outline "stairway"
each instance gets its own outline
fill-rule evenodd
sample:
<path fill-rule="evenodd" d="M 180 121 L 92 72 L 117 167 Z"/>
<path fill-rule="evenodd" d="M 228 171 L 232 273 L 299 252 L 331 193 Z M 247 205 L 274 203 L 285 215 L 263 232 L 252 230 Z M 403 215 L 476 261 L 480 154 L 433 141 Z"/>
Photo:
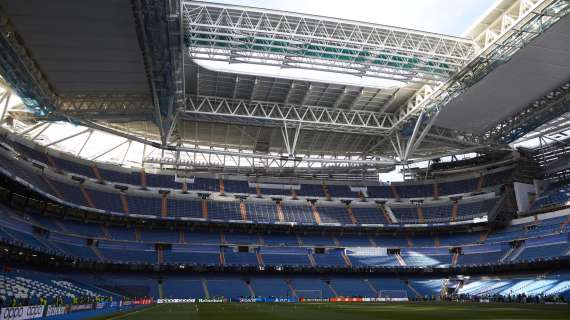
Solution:
<path fill-rule="evenodd" d="M 477 185 L 476 190 L 474 191 L 478 192 L 481 192 L 483 185 L 485 177 L 485 176 L 482 175 L 479 179 Z"/>
<path fill-rule="evenodd" d="M 338 294 L 332 285 L 332 283 L 328 282 L 326 284 L 329 289 L 334 295 L 336 297 L 338 297 Z"/>
<path fill-rule="evenodd" d="M 313 254 L 309 253 L 308 256 L 309 261 L 312 267 L 316 267 L 316 265 L 317 265 L 314 257 Z"/>
<path fill-rule="evenodd" d="M 349 258 L 346 254 L 344 254 L 343 252 L 342 257 L 347 267 L 351 268 L 352 266 L 352 264 Z"/>
<path fill-rule="evenodd" d="M 264 263 L 263 258 L 260 252 L 258 251 L 256 251 L 256 255 L 257 261 L 259 266 L 264 266 Z"/>
<path fill-rule="evenodd" d="M 164 264 L 164 252 L 162 247 L 158 246 L 157 246 L 156 250 L 157 256 L 157 263 L 160 265 Z"/>
<path fill-rule="evenodd" d="M 243 221 L 247 221 L 248 219 L 247 211 L 246 206 L 243 200 L 241 200 L 239 206 L 240 204 L 240 211 L 241 217 Z"/>
<path fill-rule="evenodd" d="M 140 175 L 141 187 L 144 189 L 148 188 L 147 187 L 146 175 L 144 169 L 141 169 L 140 171 Z"/>
<path fill-rule="evenodd" d="M 163 192 L 161 196 L 161 208 L 160 213 L 162 218 L 164 218 L 168 216 L 168 194 L 167 192 Z"/>
<path fill-rule="evenodd" d="M 100 172 L 97 167 L 97 166 L 93 164 L 91 167 L 92 170 L 94 175 L 99 183 L 104 183 L 104 180 L 100 173 Z"/>
<path fill-rule="evenodd" d="M 69 233 L 69 230 L 67 230 L 64 224 L 58 219 L 52 219 L 52 221 L 60 230 L 61 231 L 66 232 L 64 233 Z"/>
<path fill-rule="evenodd" d="M 356 218 L 353 213 L 352 208 L 349 206 L 346 207 L 347 211 L 347 212 L 352 224 L 358 224 L 358 222 Z"/>
<path fill-rule="evenodd" d="M 261 190 L 259 184 L 256 183 L 256 196 L 259 198 L 263 197 L 262 196 Z"/>
<path fill-rule="evenodd" d="M 400 254 L 396 254 L 394 255 L 400 266 L 405 266 L 407 265 L 405 261 L 401 255 Z"/>
<path fill-rule="evenodd" d="M 315 204 L 311 204 L 311 207 L 314 218 L 317 224 L 321 224 L 322 223 L 321 219 L 320 214 L 317 209 Z"/>
<path fill-rule="evenodd" d="M 385 205 L 381 205 L 382 210 L 385 215 L 385 217 L 388 222 L 388 223 L 393 224 L 398 223 L 398 219 L 396 217 L 393 213 L 390 207 L 389 207 Z"/>
<path fill-rule="evenodd" d="M 375 296 L 376 297 L 380 296 L 378 291 L 368 279 L 363 279 L 364 283 L 365 282 L 372 292 L 374 292 Z"/>
<path fill-rule="evenodd" d="M 400 200 L 400 196 L 396 188 L 395 187 L 395 186 L 390 185 L 390 189 L 392 193 L 392 194 L 396 200 L 397 201 L 399 202 Z"/>
<path fill-rule="evenodd" d="M 408 280 L 407 286 L 416 296 L 416 298 L 421 298 L 424 296 L 416 290 Z"/>
<path fill-rule="evenodd" d="M 482 243 L 484 243 L 486 240 L 488 236 L 489 232 L 488 230 L 487 232 L 485 232 L 481 233 L 479 241 Z"/>
<path fill-rule="evenodd" d="M 418 217 L 418 220 L 420 224 L 424 224 L 425 222 L 424 214 L 423 212 L 423 208 L 421 206 L 417 206 L 416 209 Z"/>
<path fill-rule="evenodd" d="M 219 179 L 219 185 L 220 193 L 223 195 L 225 192 L 225 188 L 224 181 L 223 179 Z"/>
<path fill-rule="evenodd" d="M 452 257 L 452 261 L 451 265 L 454 266 L 456 266 L 458 261 L 459 255 L 458 253 L 454 253 Z"/>
<path fill-rule="evenodd" d="M 291 292 L 292 296 L 297 297 L 298 297 L 295 289 L 292 284 L 292 283 L 290 279 L 284 279 L 285 282 L 287 286 Z"/>
<path fill-rule="evenodd" d="M 456 202 L 455 201 L 452 207 L 451 216 L 451 222 L 455 222 L 457 220 L 458 208 L 458 203 Z"/>
<path fill-rule="evenodd" d="M 511 254 L 517 249 L 515 247 L 511 247 L 499 260 L 500 263 L 510 262 L 510 258 Z"/>
<path fill-rule="evenodd" d="M 202 199 L 202 216 L 204 219 L 208 219 L 208 206 L 207 201 L 206 199 Z"/>
<path fill-rule="evenodd" d="M 32 234 L 32 235 L 37 241 L 41 243 L 47 248 L 51 251 L 55 253 L 67 255 L 67 253 L 62 249 L 58 247 L 47 239 L 41 236 L 36 234 Z M 4 230 L 4 232 L 8 234 L 12 237 L 14 238 L 15 237 L 11 234 L 10 234 L 8 230 Z"/>
<path fill-rule="evenodd" d="M 129 212 L 128 205 L 128 201 L 125 193 L 123 192 L 119 192 L 119 196 L 121 201 L 123 212 L 123 213 L 128 214 Z"/>
<path fill-rule="evenodd" d="M 205 296 L 208 300 L 210 297 L 209 290 L 207 284 L 207 282 L 205 278 L 202 278 L 201 280 L 204 293 Z"/>
<path fill-rule="evenodd" d="M 283 222 L 285 221 L 283 209 L 281 203 L 277 203 L 276 206 L 278 220 L 281 222 Z"/>
<path fill-rule="evenodd" d="M 513 251 L 509 258 L 509 262 L 514 262 L 520 255 L 524 250 L 526 245 L 522 244 L 515 250 Z"/>
<path fill-rule="evenodd" d="M 102 254 L 98 248 L 97 246 L 91 245 L 90 248 L 93 252 L 98 258 L 100 262 L 105 262 L 106 260 L 106 259 Z"/>
<path fill-rule="evenodd" d="M 254 290 L 251 284 L 251 282 L 246 282 L 246 285 L 249 291 L 250 295 L 250 297 L 256 297 L 256 295 Z"/>

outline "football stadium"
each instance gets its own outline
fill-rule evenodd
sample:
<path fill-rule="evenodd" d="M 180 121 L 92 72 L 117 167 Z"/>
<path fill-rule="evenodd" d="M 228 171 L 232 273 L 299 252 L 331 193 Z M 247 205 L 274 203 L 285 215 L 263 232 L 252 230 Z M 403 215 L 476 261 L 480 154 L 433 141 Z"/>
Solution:
<path fill-rule="evenodd" d="M 189 0 L 0 0 L 0 320 L 53 319 L 301 319 L 570 319 L 570 0 L 379 0 L 331 1 L 223 0 L 219 3 Z"/>

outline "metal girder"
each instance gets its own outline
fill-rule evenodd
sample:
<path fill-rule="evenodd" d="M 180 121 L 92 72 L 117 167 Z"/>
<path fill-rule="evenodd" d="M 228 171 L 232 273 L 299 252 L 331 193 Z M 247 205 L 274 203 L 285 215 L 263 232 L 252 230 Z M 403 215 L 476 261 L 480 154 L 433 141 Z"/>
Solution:
<path fill-rule="evenodd" d="M 0 99 L 0 106 L 3 102 L 4 106 L 2 107 L 2 111 L 0 114 L 0 124 L 2 123 L 9 107 L 10 100 L 11 96 L 11 91 L 5 91 Z"/>
<path fill-rule="evenodd" d="M 44 115 L 56 109 L 58 104 L 58 98 L 49 84 L 45 76 L 30 55 L 18 36 L 5 13 L 0 6 L 0 73 L 6 81 L 22 100 L 25 105 L 36 114 Z"/>
<path fill-rule="evenodd" d="M 126 139 L 122 144 L 115 146 L 114 150 L 128 141 L 133 141 L 162 150 L 172 152 L 193 153 L 218 157 L 232 157 L 246 159 L 253 165 L 277 165 L 281 166 L 306 167 L 318 166 L 343 167 L 387 167 L 395 165 L 395 160 L 379 156 L 352 155 L 350 156 L 312 155 L 307 155 L 300 157 L 290 157 L 290 155 L 270 153 L 253 153 L 250 151 L 245 151 L 232 149 L 206 148 L 181 144 L 171 145 L 165 147 L 158 143 L 139 136 L 90 121 L 85 121 L 81 123 L 90 128 L 113 134 Z"/>
<path fill-rule="evenodd" d="M 505 24 L 501 31 L 490 41 L 486 41 L 486 45 L 472 61 L 445 83 L 436 86 L 428 85 L 423 87 L 407 101 L 397 113 L 397 120 L 394 129 L 398 129 L 411 119 L 424 110 L 428 110 L 431 113 L 437 113 L 450 101 L 461 94 L 468 88 L 476 83 L 501 64 L 506 62 L 517 52 L 527 44 L 541 34 L 568 13 L 570 2 L 566 0 L 543 0 L 534 2 L 532 6 L 525 5 L 521 7 L 516 18 L 512 22 Z"/>
<path fill-rule="evenodd" d="M 191 117 L 196 120 L 221 121 L 231 119 L 245 124 L 281 126 L 285 121 L 293 126 L 300 124 L 306 129 L 323 130 L 378 135 L 388 131 L 393 125 L 393 116 L 389 114 L 383 114 L 366 111 L 332 109 L 324 107 L 296 105 L 287 105 L 275 103 L 255 101 L 249 101 L 202 96 L 192 96 L 188 95 L 186 101 L 185 108 L 182 113 L 182 117 Z"/>
<path fill-rule="evenodd" d="M 436 141 L 453 145 L 465 147 L 485 147 L 486 141 L 480 136 L 475 135 L 468 133 L 463 132 L 456 130 L 438 127 L 432 127 L 430 131 L 426 135 L 425 139 L 429 139 L 432 141 Z"/>
<path fill-rule="evenodd" d="M 60 99 L 60 103 L 57 114 L 70 116 L 79 119 L 104 120 L 114 122 L 118 122 L 142 120 L 150 120 L 153 116 L 154 106 L 150 96 L 130 95 L 83 95 L 72 97 L 65 97 Z"/>
<path fill-rule="evenodd" d="M 515 115 L 498 123 L 490 131 L 485 134 L 487 140 L 502 144 L 508 144 L 522 137 L 528 133 L 533 131 L 545 123 L 564 114 L 570 110 L 570 82 L 549 93 L 542 98 Z"/>
<path fill-rule="evenodd" d="M 271 65 L 282 67 L 311 69 L 364 76 L 419 82 L 441 81 L 446 79 L 467 63 L 476 52 L 472 40 L 449 36 L 381 25 L 288 12 L 206 2 L 182 1 L 184 25 L 184 44 L 191 58 L 210 60 Z"/>
<path fill-rule="evenodd" d="M 159 128 L 162 144 L 166 145 L 170 139 L 175 123 L 175 110 L 184 103 L 185 86 L 184 81 L 184 66 L 182 46 L 182 38 L 180 34 L 181 20 L 180 2 L 176 1 L 150 0 L 132 0 L 137 27 L 137 34 L 144 58 L 155 108 L 154 121 Z"/>
<path fill-rule="evenodd" d="M 516 140 L 516 143 L 519 143 L 531 140 L 537 138 L 552 136 L 568 130 L 570 129 L 570 112 L 556 118 L 552 121 L 550 121 L 542 125 L 538 128 L 532 132 L 526 135 L 522 138 Z"/>

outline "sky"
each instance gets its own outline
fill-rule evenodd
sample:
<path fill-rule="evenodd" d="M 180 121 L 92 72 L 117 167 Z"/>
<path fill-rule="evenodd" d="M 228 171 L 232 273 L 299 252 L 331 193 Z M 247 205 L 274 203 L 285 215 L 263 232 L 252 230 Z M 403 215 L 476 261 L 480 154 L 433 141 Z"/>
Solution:
<path fill-rule="evenodd" d="M 466 32 L 472 24 L 498 0 L 354 0 L 350 1 L 330 0 L 211 0 L 215 2 L 304 13 L 380 24 L 456 36 L 460 36 Z M 278 67 L 246 64 L 229 63 L 218 61 L 195 61 L 200 65 L 216 71 L 255 74 L 265 76 L 273 76 L 278 73 L 280 77 L 314 81 L 340 83 L 340 84 L 381 88 L 396 88 L 404 86 L 403 82 L 378 78 L 343 75 L 320 71 L 296 69 L 283 69 Z"/>
<path fill-rule="evenodd" d="M 248 6 L 305 13 L 367 22 L 414 29 L 451 35 L 460 36 L 497 0 L 353 0 L 349 1 L 345 0 L 211 0 L 215 2 Z"/>

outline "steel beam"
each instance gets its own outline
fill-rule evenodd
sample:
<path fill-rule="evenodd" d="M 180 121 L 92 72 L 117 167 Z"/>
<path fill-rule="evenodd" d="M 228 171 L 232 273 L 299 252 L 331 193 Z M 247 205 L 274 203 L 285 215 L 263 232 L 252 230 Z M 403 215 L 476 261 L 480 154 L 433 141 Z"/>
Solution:
<path fill-rule="evenodd" d="M 570 2 L 565 0 L 542 0 L 534 2 L 530 5 L 522 5 L 515 20 L 507 25 L 490 41 L 486 41 L 485 47 L 465 66 L 448 81 L 436 86 L 424 86 L 415 94 L 408 101 L 397 113 L 397 120 L 394 127 L 395 130 L 402 126 L 411 118 L 423 111 L 438 112 L 443 108 L 453 99 L 463 93 L 466 89 L 475 84 L 498 66 L 508 61 L 513 55 L 530 42 L 567 14 L 570 9 Z"/>
<path fill-rule="evenodd" d="M 137 28 L 137 34 L 142 50 L 150 86 L 153 97 L 153 103 L 155 108 L 154 121 L 159 128 L 162 144 L 166 145 L 170 139 L 171 134 L 175 125 L 175 112 L 184 102 L 185 89 L 182 44 L 183 39 L 180 35 L 181 19 L 180 3 L 176 1 L 150 0 L 133 0 L 133 6 Z"/>
<path fill-rule="evenodd" d="M 567 83 L 551 92 L 513 116 L 498 123 L 484 135 L 487 140 L 498 143 L 507 144 L 515 141 L 528 133 L 533 131 L 545 123 L 570 111 L 570 83 Z"/>
<path fill-rule="evenodd" d="M 471 40 L 402 28 L 288 12 L 205 2 L 183 1 L 184 28 L 185 46 L 190 57 L 196 59 L 271 65 L 290 68 L 302 68 L 364 76 L 419 82 L 444 80 L 461 68 L 474 54 L 475 49 Z"/>
<path fill-rule="evenodd" d="M 185 108 L 181 115 L 197 120 L 222 121 L 226 122 L 230 119 L 234 121 L 239 121 L 244 124 L 276 126 L 280 126 L 285 122 L 293 126 L 301 123 L 304 129 L 327 130 L 338 132 L 346 132 L 377 135 L 388 131 L 392 126 L 393 118 L 391 114 L 383 114 L 365 111 L 334 109 L 325 107 L 284 104 L 256 101 L 250 101 L 203 96 L 187 96 Z"/>

